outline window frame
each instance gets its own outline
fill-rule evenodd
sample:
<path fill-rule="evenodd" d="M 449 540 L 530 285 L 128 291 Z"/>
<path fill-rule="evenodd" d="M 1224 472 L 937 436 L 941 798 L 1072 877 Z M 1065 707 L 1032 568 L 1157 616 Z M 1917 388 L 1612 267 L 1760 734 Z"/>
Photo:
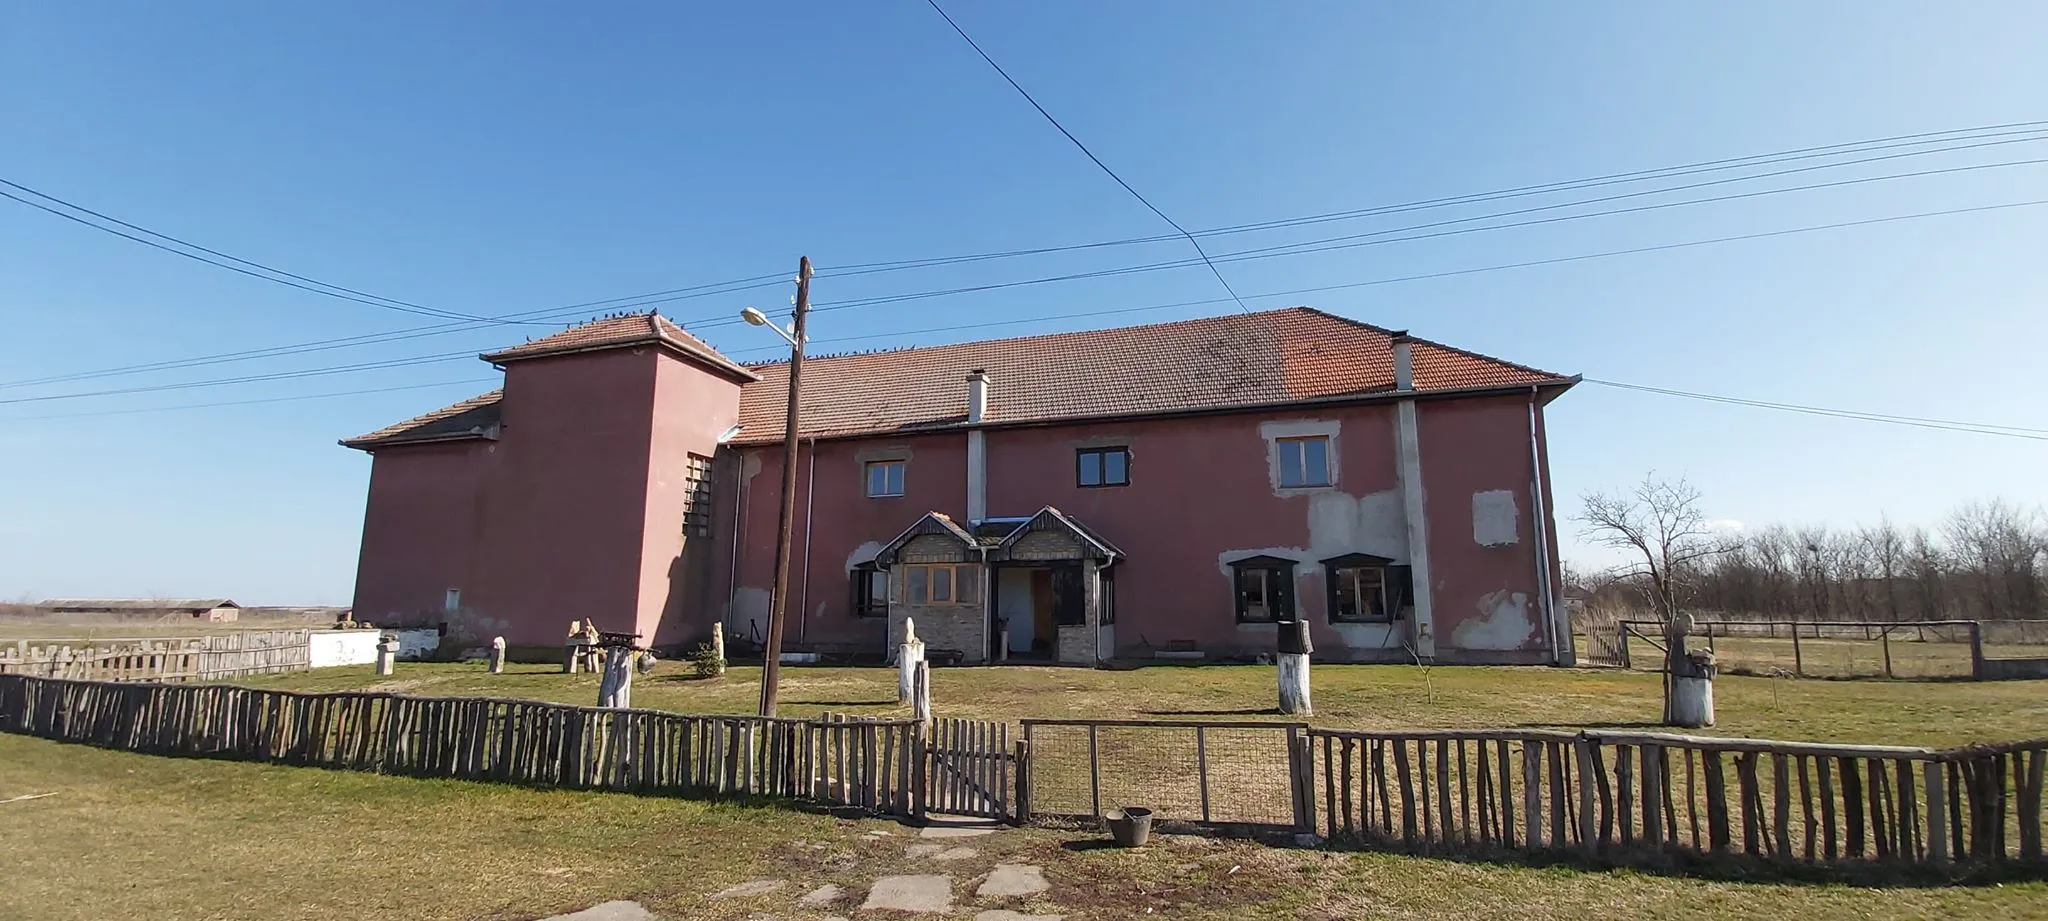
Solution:
<path fill-rule="evenodd" d="M 712 459 L 702 455 L 691 453 L 686 456 L 685 467 L 682 533 L 686 537 L 707 537 L 711 535 L 713 522 L 712 509 L 714 501 L 713 492 Z"/>
<path fill-rule="evenodd" d="M 850 574 L 852 598 L 851 611 L 856 619 L 886 618 L 892 597 L 891 586 L 886 572 L 872 563 L 864 563 L 854 567 Z M 875 583 L 879 579 L 882 590 L 879 600 L 874 593 Z"/>
<path fill-rule="evenodd" d="M 954 607 L 969 608 L 982 606 L 983 580 L 980 570 L 983 564 L 976 562 L 941 562 L 929 563 L 901 564 L 902 576 L 891 581 L 900 589 L 900 593 L 891 597 L 901 597 L 903 604 L 921 607 Z M 937 599 L 937 572 L 945 572 L 948 598 Z M 922 577 L 922 600 L 913 589 L 913 576 Z M 971 589 L 972 598 L 962 598 L 964 586 Z M 962 578 L 963 571 L 968 577 Z"/>
<path fill-rule="evenodd" d="M 1336 485 L 1334 465 L 1334 437 L 1328 433 L 1311 433 L 1307 434 L 1277 436 L 1272 439 L 1277 486 L 1284 489 L 1307 489 L 1328 488 Z M 1323 471 L 1320 483 L 1308 480 L 1307 453 L 1306 446 L 1309 442 L 1321 445 Z M 1290 446 L 1296 447 L 1301 482 L 1288 483 L 1289 469 L 1287 451 Z"/>
<path fill-rule="evenodd" d="M 1387 624 L 1401 619 L 1403 611 L 1412 605 L 1412 569 L 1406 565 L 1396 564 L 1390 559 L 1362 553 L 1353 553 L 1322 561 L 1325 573 L 1326 605 L 1326 622 L 1333 624 Z M 1379 581 L 1377 610 L 1362 616 L 1343 617 L 1339 615 L 1340 572 L 1369 570 L 1376 571 Z"/>
<path fill-rule="evenodd" d="M 1111 445 L 1107 446 L 1076 448 L 1076 488 L 1090 489 L 1123 487 L 1130 485 L 1131 465 L 1131 453 L 1127 445 Z M 1123 463 L 1121 481 L 1111 482 L 1107 474 L 1107 459 L 1112 455 L 1120 455 Z M 1086 463 L 1092 457 L 1096 462 L 1097 483 L 1086 483 Z"/>
<path fill-rule="evenodd" d="M 1236 623 L 1241 625 L 1279 624 L 1299 619 L 1299 609 L 1293 586 L 1297 561 L 1274 557 L 1261 556 L 1231 562 L 1233 603 Z M 1257 572 L 1261 579 L 1261 597 L 1269 616 L 1263 617 L 1248 616 L 1247 594 L 1245 590 L 1246 576 Z"/>
<path fill-rule="evenodd" d="M 885 458 L 863 462 L 863 487 L 866 498 L 896 498 L 903 497 L 907 488 L 907 461 L 900 458 Z M 895 492 L 886 491 L 890 485 L 887 471 L 892 468 L 895 470 Z M 877 492 L 875 476 L 878 471 L 882 471 L 882 492 Z"/>

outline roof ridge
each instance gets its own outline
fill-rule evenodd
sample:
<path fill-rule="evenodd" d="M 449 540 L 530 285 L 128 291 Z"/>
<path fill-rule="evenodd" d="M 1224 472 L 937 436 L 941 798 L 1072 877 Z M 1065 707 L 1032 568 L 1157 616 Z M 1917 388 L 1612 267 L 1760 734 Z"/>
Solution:
<path fill-rule="evenodd" d="M 1324 314 L 1315 308 L 1297 305 L 1247 313 L 1208 315 L 1164 322 L 1060 331 L 1020 336 L 1000 337 L 923 345 L 915 345 L 805 356 L 806 363 L 867 356 L 1001 343 L 1024 343 L 1064 337 L 1079 336 L 1103 333 L 1166 328 L 1199 323 L 1208 323 L 1305 311 Z M 772 367 L 788 364 L 788 358 L 748 363 L 745 367 L 754 368 Z"/>
<path fill-rule="evenodd" d="M 1440 342 L 1426 337 L 1416 336 L 1404 330 L 1396 330 L 1330 312 L 1311 306 L 1303 305 L 1296 308 L 1338 321 L 1391 336 L 1398 333 L 1413 341 L 1468 357 L 1492 362 L 1518 370 L 1565 380 L 1568 376 Z"/>

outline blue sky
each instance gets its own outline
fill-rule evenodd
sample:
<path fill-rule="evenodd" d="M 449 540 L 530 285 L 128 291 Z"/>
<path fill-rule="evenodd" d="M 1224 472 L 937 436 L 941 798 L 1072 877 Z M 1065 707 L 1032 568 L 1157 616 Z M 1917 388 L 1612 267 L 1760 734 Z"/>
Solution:
<path fill-rule="evenodd" d="M 1048 127 L 920 1 L 848 4 L 17 4 L 0 28 L 1 177 L 150 228 L 304 275 L 444 310 L 493 315 L 790 271 L 801 253 L 818 262 L 817 304 L 1185 259 L 1184 240 L 836 278 L 832 266 L 1151 236 L 1169 230 Z M 1898 135 L 2048 119 L 2048 9 L 2036 4 L 954 3 L 948 11 L 1108 164 L 1186 228 L 1211 228 Z M 1255 308 L 1305 303 L 1552 370 L 1741 397 L 2048 429 L 2038 371 L 2048 333 L 2048 206 L 2029 206 L 1248 301 Z M 486 389 L 489 366 L 467 359 L 269 382 L 0 404 L 0 596 L 226 593 L 246 602 L 347 603 L 370 459 L 334 441 Z M 1691 477 L 1715 516 L 1743 521 L 1925 522 L 1974 497 L 2041 503 L 2048 443 L 1776 413 L 1584 385 L 1553 406 L 1553 464 L 1561 502 L 1656 471 Z M 257 281 L 160 252 L 0 199 L 0 382 L 423 326 L 433 321 Z M 1865 219 L 2048 199 L 2048 164 L 2011 165 L 1222 265 L 1245 295 L 1437 273 Z M 1181 318 L 1236 308 L 1213 303 L 1088 318 L 1032 319 L 1220 298 L 1217 280 L 1198 266 L 821 312 L 812 332 L 820 348 L 864 348 Z M 502 325 L 398 342 L 142 375 L 0 389 L 1 401 L 484 350 L 549 329 Z M 2048 158 L 2048 139 L 2007 143 L 1544 213 L 1556 215 L 1905 172 Z M 1556 196 L 1210 238 L 1214 254 L 1572 200 Z M 686 324 L 786 302 L 786 285 L 661 304 Z M 727 323 L 702 334 L 745 360 L 773 353 L 767 332 Z M 385 393 L 148 413 L 129 410 L 398 387 Z"/>

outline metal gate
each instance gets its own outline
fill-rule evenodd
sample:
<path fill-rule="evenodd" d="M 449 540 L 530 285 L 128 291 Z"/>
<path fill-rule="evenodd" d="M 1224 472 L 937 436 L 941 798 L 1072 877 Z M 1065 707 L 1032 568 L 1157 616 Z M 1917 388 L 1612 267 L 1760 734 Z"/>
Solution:
<path fill-rule="evenodd" d="M 1223 721 L 1028 719 L 1022 721 L 1029 758 L 1021 798 L 1027 815 L 1087 820 L 1112 808 L 1143 807 L 1151 810 L 1156 819 L 1216 826 L 1310 830 L 1313 826 L 1313 764 L 1307 753 L 1305 724 L 1261 721 Z"/>
<path fill-rule="evenodd" d="M 927 748 L 925 811 L 935 813 L 982 817 L 1007 820 L 1013 816 L 1014 793 L 1020 776 L 1019 753 L 1013 750 L 1008 723 L 957 719 L 934 719 Z"/>

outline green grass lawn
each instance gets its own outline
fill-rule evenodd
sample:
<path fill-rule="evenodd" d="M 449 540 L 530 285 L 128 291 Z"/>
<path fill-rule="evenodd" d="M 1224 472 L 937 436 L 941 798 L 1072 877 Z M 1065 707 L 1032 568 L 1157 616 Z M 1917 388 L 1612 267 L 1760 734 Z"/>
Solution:
<path fill-rule="evenodd" d="M 1336 727 L 1645 727 L 1660 714 L 1660 677 L 1653 673 L 1584 669 L 1324 665 L 1314 668 L 1315 724 Z M 2048 736 L 2048 681 L 1984 683 L 1802 680 L 1725 676 L 1715 683 L 1719 722 L 1712 732 L 1765 738 L 1947 747 L 1971 742 Z M 1273 667 L 1209 665 L 1117 671 L 1036 667 L 934 669 L 931 676 L 937 715 L 1013 720 L 1023 717 L 1272 718 L 1275 690 Z M 555 666 L 513 665 L 503 675 L 491 675 L 479 664 L 399 664 L 397 675 L 380 680 L 365 666 L 238 680 L 252 686 L 327 691 L 371 688 L 428 696 L 495 696 L 595 704 L 598 680 L 594 674 L 564 675 Z M 781 697 L 785 716 L 831 711 L 866 715 L 909 715 L 895 700 L 895 671 L 881 668 L 785 668 Z M 689 675 L 687 663 L 664 662 L 652 676 L 636 677 L 633 694 L 636 706 L 690 713 L 750 713 L 756 704 L 758 669 L 734 668 L 723 679 L 701 680 Z"/>
<path fill-rule="evenodd" d="M 827 912 L 796 909 L 797 894 L 829 882 L 854 892 L 835 912 L 867 919 L 852 907 L 876 876 L 902 872 L 951 873 L 958 917 L 990 905 L 971 897 L 974 882 L 1001 859 L 1042 865 L 1053 889 L 1015 908 L 1074 919 L 1171 918 L 1777 918 L 1826 919 L 2048 918 L 2048 887 L 2034 882 L 1977 887 L 1883 888 L 1731 881 L 1276 848 L 1253 843 L 1172 837 L 1137 852 L 1078 848 L 1101 834 L 1026 828 L 968 841 L 979 854 L 944 864 L 907 858 L 910 830 L 879 820 L 838 819 L 795 809 L 587 792 L 546 790 L 125 753 L 0 734 L 0 800 L 40 792 L 55 796 L 0 804 L 0 917 L 15 921 L 96 921 L 115 918 L 184 919 L 532 919 L 616 898 L 636 898 L 665 918 L 734 921 L 747 918 L 822 919 Z M 790 880 L 781 893 L 710 903 L 703 896 L 742 881 L 764 877 Z"/>

